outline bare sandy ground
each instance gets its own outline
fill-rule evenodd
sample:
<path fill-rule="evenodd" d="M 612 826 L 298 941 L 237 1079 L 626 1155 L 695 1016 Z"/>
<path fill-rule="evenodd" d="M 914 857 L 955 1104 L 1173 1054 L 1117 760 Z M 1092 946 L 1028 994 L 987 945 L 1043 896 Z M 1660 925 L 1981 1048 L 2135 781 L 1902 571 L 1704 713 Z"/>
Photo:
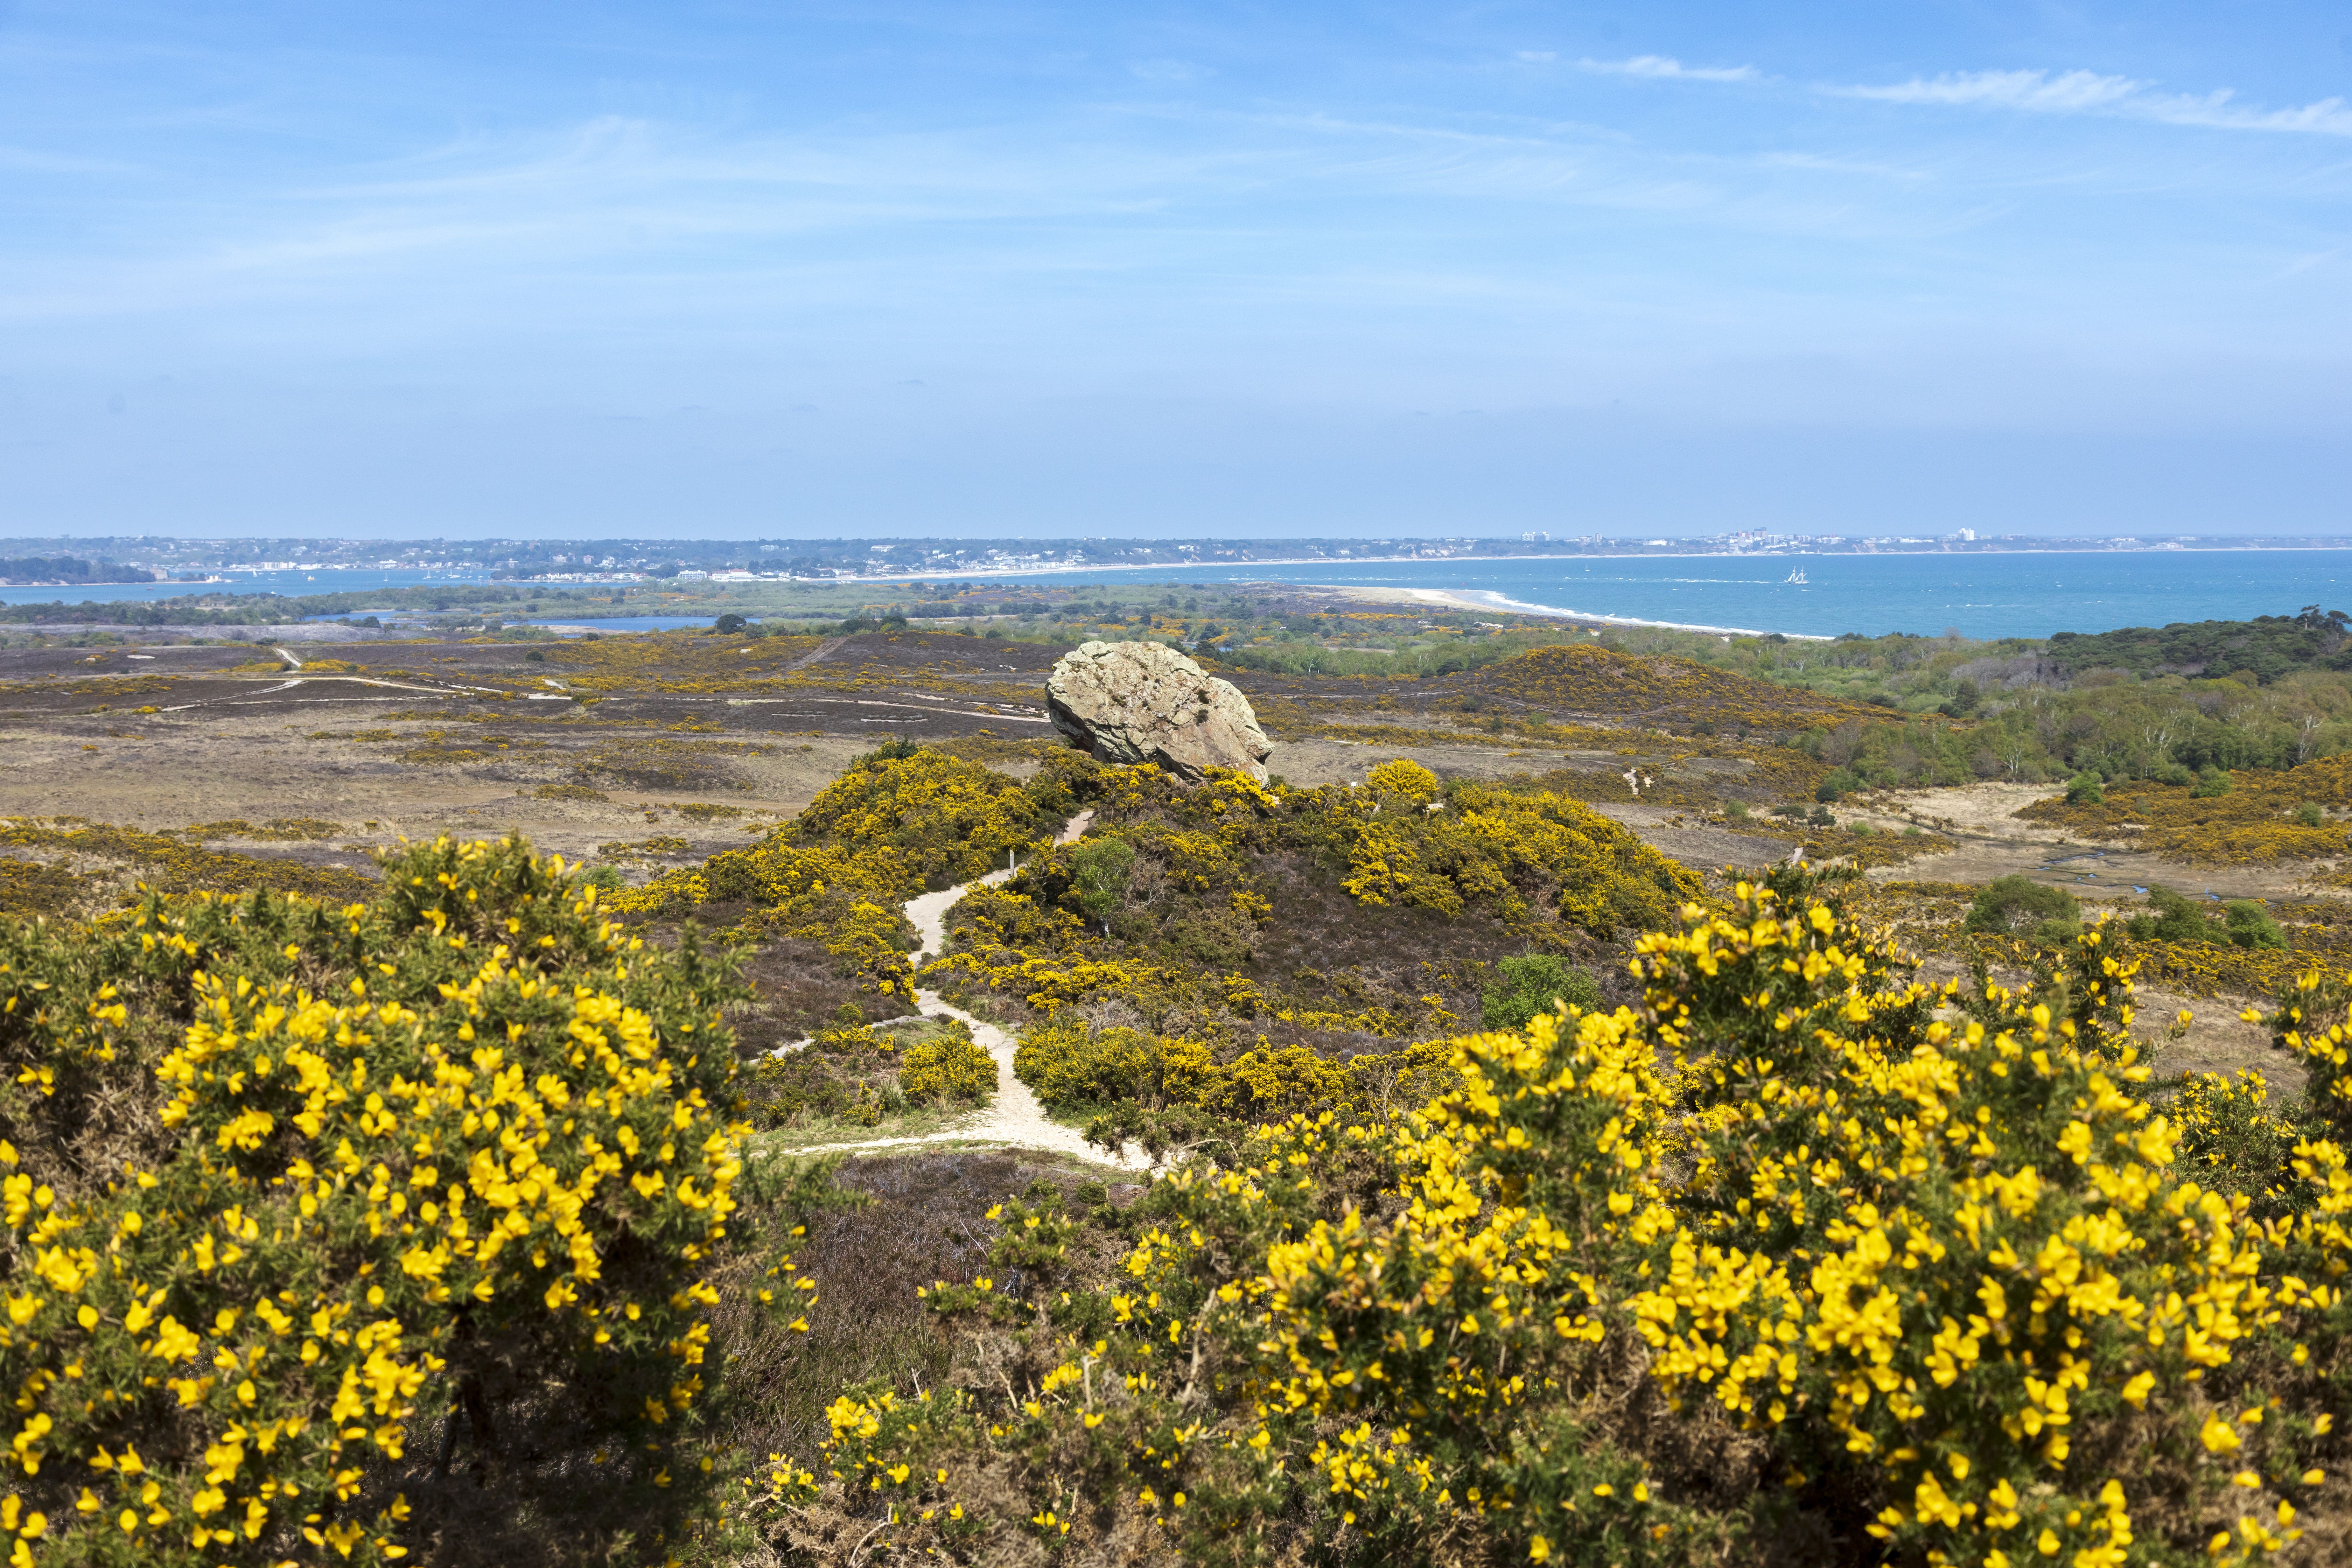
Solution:
<path fill-rule="evenodd" d="M 383 746 L 307 738 L 320 728 L 362 726 L 378 721 L 375 713 L 306 712 L 304 722 L 289 723 L 281 716 L 110 715 L 110 722 L 73 728 L 19 725 L 0 729 L 0 816 L 74 816 L 155 831 L 210 821 L 314 817 L 345 826 L 344 842 L 378 847 L 448 834 L 476 837 L 520 832 L 539 847 L 574 858 L 589 857 L 601 843 L 649 834 L 649 809 L 667 834 L 682 832 L 703 854 L 745 842 L 745 825 L 796 813 L 873 742 L 867 736 L 773 740 L 774 753 L 730 760 L 750 790 L 695 793 L 614 787 L 608 802 L 541 799 L 532 791 L 566 775 L 557 766 L 536 767 L 525 758 L 499 765 L 509 778 L 484 778 L 482 769 L 398 763 Z M 699 800 L 738 808 L 745 817 L 689 826 L 675 819 L 676 807 Z"/>
<path fill-rule="evenodd" d="M 1616 760 L 1613 753 L 1474 745 L 1424 745 L 1364 744 L 1318 739 L 1280 742 L 1266 763 L 1270 773 L 1296 785 L 1313 786 L 1362 781 L 1370 769 L 1398 758 L 1417 762 L 1445 777 L 1482 780 L 1569 767 L 1589 768 Z"/>
<path fill-rule="evenodd" d="M 2066 889 L 2085 901 L 2106 907 L 2137 907 L 2147 887 L 2163 886 L 2195 896 L 2276 900 L 2315 895 L 2292 870 L 2246 867 L 2198 867 L 2106 843 L 2071 839 L 2060 829 L 2015 816 L 2018 809 L 2061 794 L 2045 785 L 1986 783 L 1966 786 L 1883 794 L 1841 810 L 1841 818 L 1897 831 L 1908 823 L 1929 826 L 1959 842 L 1954 850 L 1871 871 L 1875 879 L 1982 884 L 2012 874 Z"/>
<path fill-rule="evenodd" d="M 1778 840 L 1738 833 L 1695 820 L 1696 815 L 1668 807 L 1606 802 L 1593 804 L 1593 810 L 1628 827 L 1639 837 L 1713 883 L 1725 869 L 1754 870 L 1786 859 L 1790 846 Z"/>

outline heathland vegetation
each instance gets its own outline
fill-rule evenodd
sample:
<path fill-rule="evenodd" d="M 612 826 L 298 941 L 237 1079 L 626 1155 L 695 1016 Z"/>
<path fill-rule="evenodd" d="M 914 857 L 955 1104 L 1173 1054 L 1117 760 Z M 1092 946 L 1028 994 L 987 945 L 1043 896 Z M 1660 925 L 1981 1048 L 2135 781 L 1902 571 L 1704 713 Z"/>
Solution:
<path fill-rule="evenodd" d="M 1021 1027 L 1020 1072 L 1046 1101 L 1190 1154 L 1126 1206 L 1051 1180 L 1003 1195 L 966 1268 L 921 1285 L 945 1376 L 809 1390 L 827 1363 L 784 1352 L 828 1283 L 790 1256 L 824 1193 L 751 1127 L 772 1072 L 743 1073 L 728 1030 L 732 965 L 697 939 L 632 936 L 592 889 L 517 846 L 425 846 L 392 861 L 373 902 L 155 894 L 94 927 L 19 927 L 5 953 L 10 1328 L 0 1355 L 18 1403 L 8 1526 L 30 1561 L 580 1560 L 737 1561 L 765 1550 L 815 1560 L 1498 1562 L 2242 1561 L 2339 1537 L 2335 1415 L 2352 1389 L 2349 991 L 2321 978 L 2289 991 L 2271 1024 L 2311 1085 L 2286 1105 L 2249 1081 L 2157 1081 L 2130 1027 L 2130 939 L 2085 930 L 2015 983 L 1934 984 L 1796 871 L 1701 902 L 1685 873 L 1559 796 L 1447 790 L 1408 763 L 1363 790 L 1269 792 L 1231 775 L 1198 791 L 1079 760 L 1023 784 L 918 750 L 873 759 L 747 859 L 811 856 L 881 898 L 905 893 L 972 833 L 1092 805 L 1089 838 L 1031 856 L 924 974 Z M 1405 973 L 1269 976 L 1265 926 L 1320 901 L 1379 949 L 1466 931 Z M 898 1058 L 902 1093 L 985 1096 L 995 1083 L 952 1035 L 929 1056 L 850 1027 L 812 1047 L 826 1058 Z M 1447 962 L 1499 1013 L 1551 992 L 1509 1033 L 1395 999 Z M 1617 1005 L 1566 963 L 1492 964 L 1507 947 L 1569 953 L 1645 925 Z M 1108 938 L 1066 868 L 1090 841 L 1132 848 Z M 815 1400 L 830 1410 L 747 1470 L 764 1410 Z M 925 833 L 889 801 L 990 803 L 957 833 Z M 729 911 L 750 929 L 818 892 L 787 876 Z"/>
<path fill-rule="evenodd" d="M 994 640 L 886 629 L 457 645 L 331 672 L 435 691 L 326 742 L 382 770 L 503 778 L 548 808 L 625 817 L 584 867 L 451 834 L 390 849 L 362 876 L 298 858 L 348 829 L 288 810 L 166 832 L 14 819 L 2 848 L 28 919 L 0 927 L 0 1374 L 14 1402 L 0 1521 L 18 1563 L 1221 1563 L 1979 1564 L 2336 1561 L 2352 1536 L 2338 1416 L 2352 1405 L 2352 923 L 2337 890 L 2347 798 L 2336 624 L 2326 616 L 2008 649 L 1913 637 L 1803 645 L 1349 623 L 1177 600 L 1120 623 L 998 620 Z M 1198 787 L 1060 750 L 1015 727 L 1050 638 L 1080 631 L 1206 642 L 1292 753 L 1362 758 L 1329 782 L 1218 774 Z M 1977 841 L 1898 787 L 1979 783 L 2067 852 L 2265 879 L 2294 896 L 2209 896 L 2184 877 L 2129 897 L 2064 870 L 1905 882 L 1908 863 Z M 826 704 L 943 737 L 862 743 L 793 810 L 662 798 L 651 777 L 729 795 L 787 743 L 726 732 L 734 718 Z M 2253 1006 L 2275 1083 L 2173 1066 L 2183 1023 L 2139 1013 L 2147 983 Z M 961 1151 L 974 1110 L 1021 1094 L 1093 1142 L 1102 1163 Z M 941 950 L 921 952 L 908 902 L 1002 871 L 948 907 Z M 171 705 L 168 678 L 123 669 L 103 704 Z M 890 1137 L 934 1141 L 831 1164 L 814 1151 Z M 1013 1037 L 1001 1062 L 934 994 Z"/>

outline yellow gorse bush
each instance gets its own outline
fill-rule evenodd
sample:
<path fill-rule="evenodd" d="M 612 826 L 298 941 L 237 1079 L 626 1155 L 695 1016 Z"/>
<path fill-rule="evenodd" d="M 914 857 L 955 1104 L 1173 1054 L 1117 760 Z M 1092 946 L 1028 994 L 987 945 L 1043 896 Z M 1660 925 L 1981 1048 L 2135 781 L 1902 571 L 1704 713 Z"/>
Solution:
<path fill-rule="evenodd" d="M 886 747 L 859 760 L 797 817 L 772 829 L 758 845 L 716 855 L 702 866 L 673 871 L 614 898 L 609 907 L 625 918 L 687 915 L 707 903 L 742 900 L 753 907 L 740 923 L 741 931 L 821 942 L 866 987 L 885 994 L 910 994 L 914 977 L 907 955 L 915 936 L 899 906 L 929 886 L 942 886 L 979 876 L 1060 826 L 1060 815 L 1010 777 L 935 750 Z"/>
<path fill-rule="evenodd" d="M 902 897 L 920 891 L 923 885 L 944 886 L 964 881 L 1003 865 L 1008 851 L 1024 851 L 1040 837 L 1049 837 L 1062 824 L 1044 803 L 1009 776 L 934 749 L 900 745 L 864 757 L 825 789 L 781 834 L 801 844 L 833 843 L 899 851 L 915 882 Z"/>
<path fill-rule="evenodd" d="M 1957 996 L 1901 981 L 1891 947 L 1841 932 L 1826 910 L 1778 920 L 1752 894 L 1741 919 L 1695 920 L 1684 934 L 1644 941 L 1656 1041 L 1688 1056 L 1695 1160 L 1664 1280 L 1634 1299 L 1656 1379 L 1678 1398 L 1712 1397 L 1750 1426 L 1776 1426 L 1800 1470 L 1857 1472 L 1885 1500 L 1870 1531 L 1901 1546 L 1971 1563 L 2048 1553 L 2043 1537 L 2084 1568 L 2126 1562 L 2133 1537 L 2126 1483 L 2145 1474 L 2137 1454 L 2117 1441 L 2159 1385 L 2177 1398 L 2286 1312 L 2332 1304 L 2331 1287 L 2263 1276 L 2266 1236 L 2238 1199 L 2203 1189 L 2173 1169 L 2176 1129 L 2131 1089 L 2147 1076 L 2123 1030 L 2129 967 L 2105 954 L 2095 931 L 2078 949 L 2074 1016 L 1990 988 L 1966 1020 L 1934 1019 L 1930 1005 Z M 1721 1049 L 1730 1005 L 1769 1016 L 1732 1051 Z"/>
<path fill-rule="evenodd" d="M 888 1541 L 960 1554 L 977 1549 L 984 1499 L 997 1528 L 1091 1549 L 1243 1563 L 1275 1556 L 1622 1563 L 1738 1561 L 1790 1530 L 1844 1536 L 1831 1558 L 1981 1565 L 2248 1560 L 2295 1543 L 2298 1513 L 2323 1485 L 2346 1363 L 2352 1183 L 2336 1142 L 2301 1141 L 2261 1217 L 2244 1194 L 2210 1187 L 2128 1042 L 2130 970 L 2095 931 L 2040 990 L 1924 985 L 1883 936 L 1746 886 L 1721 913 L 1688 908 L 1681 931 L 1640 942 L 1643 1005 L 1453 1042 L 1454 1088 L 1402 1119 L 1321 1113 L 1260 1129 L 1238 1161 L 1181 1166 L 1146 1200 L 1118 1284 L 1098 1295 L 942 1289 L 934 1306 L 1058 1326 L 1035 1331 L 1033 1380 L 1001 1405 L 964 1393 L 836 1408 L 834 1461 L 848 1487 L 889 1498 Z M 1006 1221 L 1001 1260 L 1041 1269 L 1036 1214 Z"/>
<path fill-rule="evenodd" d="M 1429 1041 L 1391 1052 L 1364 1052 L 1344 1060 L 1324 1058 L 1300 1046 L 1276 1047 L 1264 1040 L 1222 1064 L 1202 1041 L 1118 1026 L 1098 1029 L 1065 1012 L 1024 1032 L 1014 1053 L 1014 1073 L 1050 1109 L 1063 1111 L 1137 1100 L 1144 1110 L 1185 1109 L 1221 1118 L 1254 1121 L 1345 1105 L 1385 1109 L 1401 1102 L 1418 1104 L 1439 1084 L 1453 1082 L 1449 1046 Z"/>
<path fill-rule="evenodd" d="M 392 858 L 379 900 L 337 911 L 296 902 L 149 901 L 99 941 L 100 998 L 166 978 L 183 997 L 184 1025 L 158 1062 L 161 1149 L 65 1195 L 1 1146 L 7 1262 L 0 1372 L 16 1402 L 8 1510 L 39 1513 L 34 1560 L 215 1563 L 400 1559 L 409 1510 L 397 1481 L 418 1425 L 461 1403 L 495 1429 L 484 1389 L 492 1367 L 530 1369 L 570 1388 L 582 1430 L 603 1446 L 614 1492 L 643 1496 L 646 1521 L 686 1529 L 709 1457 L 689 1416 L 707 1388 L 713 1269 L 729 1257 L 744 1128 L 733 1120 L 733 1047 L 718 1013 L 738 984 L 695 951 L 652 952 L 598 916 L 594 894 L 519 845 L 440 843 Z M 57 954 L 10 953 L 6 1016 L 58 1005 Z M 87 1112 L 51 1097 L 10 1120 L 28 1148 L 57 1148 L 57 1121 Z M 79 1036 L 91 1054 L 136 1024 L 119 1000 Z"/>
<path fill-rule="evenodd" d="M 1464 784 L 1434 803 L 1435 777 L 1405 761 L 1376 768 L 1376 788 L 1269 789 L 1239 773 L 1214 773 L 1202 786 L 1183 791 L 1151 768 L 1089 767 L 1073 782 L 1073 796 L 1093 803 L 1096 833 L 1115 829 L 1149 867 L 1161 891 L 1138 924 L 1109 939 L 1077 915 L 1068 849 L 1038 854 L 1004 887 L 972 891 L 953 908 L 950 954 L 926 972 L 935 983 L 997 991 L 1046 1013 L 1100 994 L 1118 994 L 1155 1016 L 1181 1007 L 1391 1036 L 1437 1033 L 1456 1021 L 1431 996 L 1396 997 L 1381 1005 L 1308 1006 L 1233 968 L 1262 930 L 1280 920 L 1291 858 L 1317 857 L 1345 867 L 1339 889 L 1358 905 L 1456 917 L 1475 909 L 1524 937 L 1561 939 L 1663 920 L 1699 886 L 1690 873 L 1578 800 Z"/>
<path fill-rule="evenodd" d="M 938 1037 L 909 1047 L 903 1055 L 898 1086 L 908 1098 L 921 1102 L 957 1100 L 984 1104 L 999 1089 L 999 1069 L 995 1059 L 974 1041 L 969 1027 L 956 1021 Z"/>
<path fill-rule="evenodd" d="M 2289 815 L 2306 802 L 2338 808 L 2352 805 L 2352 756 L 2318 758 L 2284 770 L 2245 768 L 2232 771 L 2228 794 L 2200 797 L 2189 784 L 2120 779 L 2105 788 L 2101 801 L 2069 803 L 2061 796 L 2036 802 L 2018 812 L 2021 817 L 2058 824 L 2099 839 L 2127 842 L 2146 852 L 2199 864 L 2271 865 L 2343 856 L 2352 845 L 2341 822 L 2298 823 Z"/>

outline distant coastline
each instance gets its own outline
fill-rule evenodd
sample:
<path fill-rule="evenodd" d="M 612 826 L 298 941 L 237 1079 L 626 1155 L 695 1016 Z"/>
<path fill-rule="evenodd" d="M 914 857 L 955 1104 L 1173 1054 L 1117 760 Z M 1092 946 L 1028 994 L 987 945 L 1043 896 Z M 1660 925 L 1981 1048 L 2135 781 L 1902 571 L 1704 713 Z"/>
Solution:
<path fill-rule="evenodd" d="M 99 599 L 136 602 L 135 623 L 180 618 L 164 605 L 249 611 L 273 621 L 299 615 L 367 616 L 374 606 L 441 613 L 462 605 L 570 621 L 710 606 L 750 616 L 921 614 L 920 605 L 984 596 L 992 616 L 1053 608 L 1064 602 L 1151 600 L 1155 608 L 1225 615 L 1227 597 L 1317 597 L 1329 608 L 1379 598 L 1495 618 L 1531 615 L 1596 628 L 1673 628 L 1708 637 L 1884 636 L 2032 637 L 2206 620 L 2293 616 L 2315 603 L 2352 612 L 2352 550 L 2343 542 L 2256 541 L 2198 549 L 2125 549 L 2080 540 L 2071 548 L 2010 549 L 1983 542 L 1948 551 L 1654 549 L 1606 554 L 1570 542 L 1452 542 L 1459 556 L 1393 552 L 1340 558 L 1326 542 L 1298 541 L 1223 547 L 1241 559 L 1081 562 L 1022 548 L 1023 559 L 945 559 L 947 546 L 908 547 L 896 566 L 879 567 L 862 545 L 816 560 L 711 559 L 708 570 L 668 563 L 628 574 L 597 559 L 599 583 L 559 582 L 536 575 L 533 563 L 482 562 L 477 568 L 310 565 L 203 587 L 177 582 L 89 588 L 0 587 L 6 620 L 46 602 L 51 619 L 108 620 Z M 1147 547 L 1082 541 L 1076 552 L 1139 553 Z M 205 563 L 173 563 L 175 573 L 205 570 Z"/>
<path fill-rule="evenodd" d="M 1596 550 L 1558 553 L 1292 557 L 1225 561 L 1182 560 L 1137 563 L 1064 563 L 1027 566 L 946 568 L 885 574 L 839 574 L 826 577 L 754 576 L 732 581 L 786 584 L 873 584 L 1118 573 L 1171 572 L 1207 567 L 1228 573 L 1255 567 L 1355 567 L 1388 565 L 1497 564 L 1533 562 L 1705 560 L 1761 562 L 1807 558 L 1888 559 L 1961 559 L 1991 555 L 2072 555 L 2120 557 L 2191 552 L 2326 553 L 2352 552 L 2352 537 L 2335 543 L 2237 543 L 2113 546 L 2076 543 L 2042 547 L 2020 543 L 1979 542 L 1961 548 L 1825 549 L 1811 547 L 1748 551 L 1722 550 Z M 495 581 L 520 585 L 548 578 L 501 578 Z M 1606 622 L 1612 617 L 1579 616 Z M 1627 625 L 1667 624 L 1623 621 Z"/>
<path fill-rule="evenodd" d="M 1676 538 L 1513 531 L 1495 535 L 1131 538 L 1105 535 L 796 538 L 418 539 L 394 541 L 331 537 L 188 539 L 167 535 L 0 538 L 0 597 L 117 592 L 139 598 L 205 591 L 303 593 L 421 583 L 510 584 L 533 588 L 677 586 L 692 584 L 856 586 L 948 581 L 1066 583 L 1088 577 L 1181 581 L 1263 571 L 1294 577 L 1308 568 L 1345 574 L 1457 568 L 1484 578 L 1510 568 L 1858 559 L 1960 563 L 1969 558 L 2146 561 L 2222 552 L 2236 560 L 2352 551 L 2352 534 L 2029 536 L 1960 528 L 1932 535 L 1728 530 Z M 1738 619 L 1708 613 L 1692 620 Z"/>
<path fill-rule="evenodd" d="M 2171 544 L 2110 547 L 2084 544 L 2039 546 L 1980 542 L 1958 549 L 1824 549 L 1811 547 L 1766 550 L 1599 550 L 1548 553 L 1281 557 L 1222 561 L 1180 560 L 1147 563 L 1083 563 L 943 568 L 889 573 L 836 572 L 827 575 L 694 574 L 668 579 L 646 573 L 502 574 L 454 572 L 431 574 L 425 582 L 461 585 L 566 587 L 711 583 L 725 585 L 816 586 L 1184 571 L 1206 568 L 1227 573 L 1253 568 L 1484 565 L 1536 562 L 1620 561 L 1774 561 L 1801 558 L 1894 559 L 1913 560 L 2005 555 L 2120 557 L 2179 553 L 2333 553 L 2352 552 L 2352 538 L 2335 544 L 2291 543 Z M 135 587 L 160 597 L 177 588 L 192 594 L 236 586 L 236 578 L 215 575 L 201 579 L 124 579 L 102 581 L 0 581 L 0 589 Z M 1566 611 L 1546 606 L 1527 606 L 1513 613 L 1573 616 L 1606 624 L 1679 625 Z M 262 575 L 280 569 L 236 563 L 216 570 Z M 1768 635 L 1737 628 L 1691 626 L 1681 629 Z"/>

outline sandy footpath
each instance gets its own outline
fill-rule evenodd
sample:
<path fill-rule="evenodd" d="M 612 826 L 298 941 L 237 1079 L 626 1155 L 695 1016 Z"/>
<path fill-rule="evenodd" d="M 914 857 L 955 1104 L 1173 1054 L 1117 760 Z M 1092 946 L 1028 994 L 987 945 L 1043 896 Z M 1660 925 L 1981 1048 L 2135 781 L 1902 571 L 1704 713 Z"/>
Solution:
<path fill-rule="evenodd" d="M 927 1134 L 883 1138 L 770 1151 L 771 1154 L 803 1155 L 911 1146 L 938 1142 L 1002 1144 L 1058 1152 L 1094 1163 L 1108 1163 L 1124 1170 L 1149 1169 L 1150 1160 L 1131 1146 L 1118 1159 L 1110 1159 L 1101 1149 L 1087 1143 L 1077 1131 L 1051 1121 L 1028 1087 L 1013 1076 L 1013 1057 L 1018 1042 L 1010 1033 L 945 1002 L 935 992 L 917 991 L 918 1010 L 926 1016 L 958 1020 L 970 1026 L 974 1041 L 988 1051 L 998 1066 L 998 1089 L 991 1105 L 948 1129 Z"/>
<path fill-rule="evenodd" d="M 1129 1172 L 1153 1168 L 1144 1151 L 1130 1145 L 1114 1159 L 1086 1141 L 1076 1131 L 1050 1120 L 1030 1089 L 1013 1075 L 1013 1059 L 1018 1039 L 1001 1027 L 945 1002 L 937 993 L 919 989 L 916 994 L 917 1009 L 923 1016 L 956 1020 L 969 1026 L 975 1043 L 989 1052 L 998 1067 L 998 1089 L 990 1106 L 938 1132 L 769 1151 L 772 1154 L 815 1154 L 939 1143 L 997 1143 L 1062 1153 L 1094 1163 L 1108 1163 Z M 946 911 L 974 887 L 1000 885 L 1015 873 L 1008 867 L 971 882 L 908 900 L 903 908 L 922 940 L 916 962 L 939 955 L 943 947 Z M 1082 836 L 1095 814 L 1089 809 L 1068 821 L 1055 841 L 1069 844 Z M 783 1048 L 800 1048 L 805 1041 Z"/>

